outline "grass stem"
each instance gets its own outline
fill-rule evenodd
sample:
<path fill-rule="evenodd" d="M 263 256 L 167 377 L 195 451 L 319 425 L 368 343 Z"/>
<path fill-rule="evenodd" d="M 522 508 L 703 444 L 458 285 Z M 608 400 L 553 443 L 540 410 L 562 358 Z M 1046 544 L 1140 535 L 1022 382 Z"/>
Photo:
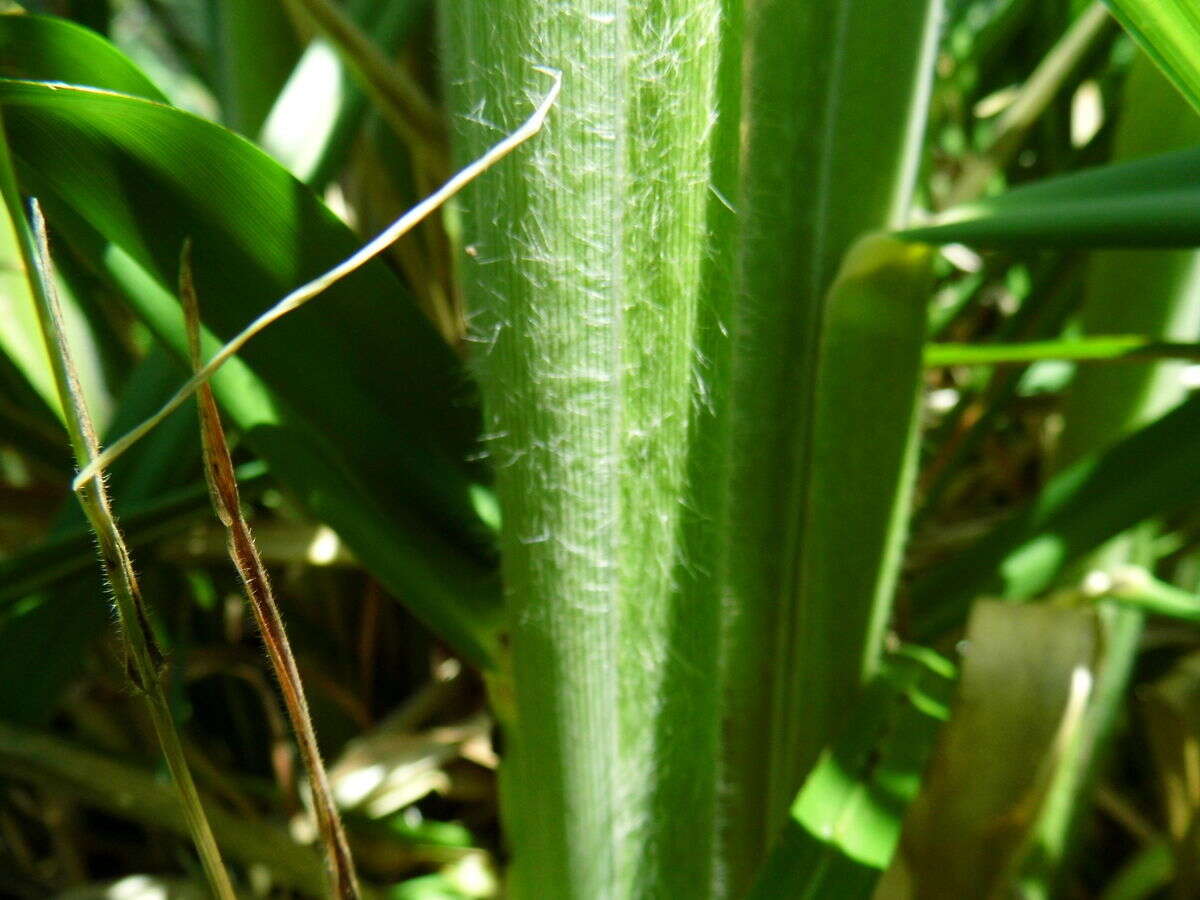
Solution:
<path fill-rule="evenodd" d="M 186 821 L 212 889 L 220 900 L 234 900 L 235 895 L 189 769 L 159 676 L 164 660 L 153 639 L 148 617 L 126 545 L 115 521 L 103 479 L 99 474 L 75 485 L 75 491 L 97 539 L 104 571 L 113 593 L 124 638 L 130 680 L 146 699 L 153 726 L 168 766 L 177 787 Z M 98 440 L 81 391 L 68 346 L 60 308 L 53 281 L 45 223 L 36 200 L 31 200 L 30 207 L 35 246 L 32 256 L 32 285 L 42 331 L 66 417 L 67 427 L 78 463 L 83 467 L 99 455 Z"/>

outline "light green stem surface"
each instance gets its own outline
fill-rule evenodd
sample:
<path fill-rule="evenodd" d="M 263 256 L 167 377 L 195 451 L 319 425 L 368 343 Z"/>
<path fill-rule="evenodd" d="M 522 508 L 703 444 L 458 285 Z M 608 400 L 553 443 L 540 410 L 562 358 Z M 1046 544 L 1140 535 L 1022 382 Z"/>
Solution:
<path fill-rule="evenodd" d="M 516 897 L 594 898 L 708 896 L 714 880 L 719 612 L 710 559 L 691 554 L 697 528 L 711 527 L 711 516 L 691 502 L 690 476 L 703 471 L 711 503 L 714 471 L 693 458 L 697 433 L 719 450 L 719 437 L 696 423 L 712 401 L 709 363 L 697 349 L 721 330 L 708 295 L 722 251 L 710 236 L 714 167 L 726 166 L 738 120 L 717 107 L 731 76 L 723 61 L 721 0 L 510 0 L 502 5 L 471 0 L 445 4 L 447 63 L 458 151 L 464 159 L 511 127 L 542 88 L 536 65 L 562 69 L 564 89 L 544 133 L 470 192 L 464 204 L 463 243 L 472 332 L 503 516 L 503 565 L 511 638 L 515 717 L 506 730 L 505 806 Z"/>

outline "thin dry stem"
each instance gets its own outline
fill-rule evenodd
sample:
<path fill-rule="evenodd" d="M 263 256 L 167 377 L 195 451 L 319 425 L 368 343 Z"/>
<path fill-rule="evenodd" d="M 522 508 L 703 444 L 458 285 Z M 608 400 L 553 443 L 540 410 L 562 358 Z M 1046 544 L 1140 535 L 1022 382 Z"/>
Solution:
<path fill-rule="evenodd" d="M 206 382 L 197 387 L 206 478 L 216 512 L 229 533 L 229 554 L 239 572 L 284 700 L 312 789 L 313 804 L 327 856 L 334 895 L 342 900 L 357 900 L 359 893 L 351 853 L 328 783 L 300 677 L 273 594 L 267 570 L 255 546 L 252 533 L 241 512 L 239 494 L 231 458 L 213 392 Z M 190 243 L 185 244 L 181 260 L 180 285 L 193 368 L 200 369 L 200 321 L 190 262 Z"/>
<path fill-rule="evenodd" d="M 101 473 L 116 459 L 186 401 L 253 337 L 273 322 L 303 305 L 341 279 L 358 269 L 399 239 L 478 177 L 540 131 L 562 88 L 562 76 L 558 70 L 540 67 L 536 70 L 553 77 L 554 83 L 535 111 L 521 126 L 453 176 L 437 191 L 405 213 L 353 255 L 318 277 L 296 289 L 258 317 L 194 374 L 157 413 L 109 446 L 80 471 L 73 484 L 76 488 Z"/>

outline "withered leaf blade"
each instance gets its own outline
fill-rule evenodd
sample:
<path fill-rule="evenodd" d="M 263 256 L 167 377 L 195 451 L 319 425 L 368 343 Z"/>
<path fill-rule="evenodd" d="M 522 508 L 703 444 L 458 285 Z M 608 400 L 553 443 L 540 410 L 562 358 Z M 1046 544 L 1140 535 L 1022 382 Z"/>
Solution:
<path fill-rule="evenodd" d="M 273 593 L 266 567 L 254 543 L 252 533 L 241 512 L 236 477 L 216 402 L 207 379 L 201 379 L 197 389 L 205 472 L 215 510 L 229 533 L 229 552 L 243 582 L 259 630 L 287 708 L 288 714 L 310 781 L 314 808 L 330 871 L 333 895 L 344 900 L 357 900 L 359 893 L 352 857 L 323 765 L 300 676 Z M 202 369 L 199 305 L 192 272 L 190 242 L 184 242 L 180 266 L 180 293 L 186 322 L 192 367 L 198 374 Z"/>
<path fill-rule="evenodd" d="M 926 897 L 991 898 L 1005 896 L 1005 886 L 1033 828 L 1065 746 L 1078 725 L 1089 696 L 1100 651 L 1099 631 L 1095 608 L 980 601 L 973 610 L 967 633 L 960 685 L 949 722 L 940 737 L 921 789 L 904 822 L 899 851 L 875 894 L 876 900 L 903 900 Z"/>

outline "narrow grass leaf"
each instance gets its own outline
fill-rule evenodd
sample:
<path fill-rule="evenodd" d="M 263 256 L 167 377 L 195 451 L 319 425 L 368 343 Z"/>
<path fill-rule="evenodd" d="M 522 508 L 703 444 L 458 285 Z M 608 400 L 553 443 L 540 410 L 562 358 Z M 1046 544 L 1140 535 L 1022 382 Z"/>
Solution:
<path fill-rule="evenodd" d="M 1015 365 L 1044 360 L 1059 360 L 1081 362 L 1144 362 L 1156 360 L 1200 360 L 1200 344 L 1162 341 L 1139 335 L 1094 335 L 1081 337 L 1018 343 L 963 344 L 939 343 L 925 345 L 924 365 L 929 368 L 975 365 Z"/>
<path fill-rule="evenodd" d="M 89 642 L 111 625 L 111 610 L 104 598 L 103 577 L 95 565 L 95 544 L 81 506 L 70 497 L 56 515 L 45 555 L 31 550 L 29 564 L 40 558 L 47 566 L 45 573 L 21 564 L 22 557 L 15 557 L 2 569 L 6 582 L 5 600 L 0 604 L 0 643 L 7 651 L 0 655 L 0 716 L 13 723 L 44 726 L 53 714 L 62 691 L 81 671 Z M 122 523 L 128 514 L 147 509 L 200 476 L 195 422 L 180 414 L 115 466 L 106 482 L 116 511 Z M 130 375 L 119 396 L 111 429 L 119 434 L 157 408 L 178 382 L 183 368 L 162 349 L 154 349 Z M 32 587 L 46 574 L 52 575 L 61 568 L 78 568 L 79 576 L 34 594 L 21 591 L 23 580 Z M 73 566 L 56 553 L 56 539 L 76 535 Z M 204 507 L 203 485 L 195 506 Z M 64 480 L 74 468 L 68 464 Z M 125 533 L 128 546 L 136 546 Z"/>
<path fill-rule="evenodd" d="M 1200 150 L 1192 148 L 1056 177 L 1012 190 L 997 197 L 957 206 L 929 223 L 901 232 L 904 237 L 938 244 L 963 243 L 982 248 L 1115 247 L 1184 247 L 1200 245 Z"/>
<path fill-rule="evenodd" d="M 198 270 L 204 272 L 210 326 L 219 334 L 236 334 L 246 327 L 248 295 L 265 305 L 343 262 L 360 247 L 349 231 L 305 188 L 263 154 L 226 131 L 180 111 L 128 97 L 75 88 L 6 81 L 0 90 L 20 176 L 56 207 L 65 205 L 162 283 L 172 286 L 178 248 L 189 233 L 194 239 Z M 382 498 L 402 499 L 427 509 L 451 528 L 470 521 L 469 486 L 462 463 L 474 440 L 474 414 L 464 400 L 465 378 L 452 354 L 411 304 L 385 265 L 358 257 L 352 277 L 335 284 L 320 282 L 328 297 L 265 334 L 241 356 L 280 396 L 341 444 L 348 461 Z M 405 422 L 398 435 L 384 423 Z M 165 202 L 173 214 L 164 220 L 159 214 Z M 407 477 L 394 478 L 398 466 Z"/>
<path fill-rule="evenodd" d="M 134 687 L 145 697 L 153 727 L 180 797 L 183 812 L 209 883 L 220 900 L 234 900 L 235 895 L 194 784 L 160 679 L 164 659 L 156 646 L 132 562 L 114 518 L 103 480 L 98 477 L 77 489 L 77 494 L 97 539 L 103 569 L 114 596 L 127 657 L 127 673 Z M 53 284 L 46 231 L 39 207 L 32 201 L 32 215 L 36 249 L 30 247 L 29 230 L 17 226 L 45 341 L 52 362 L 56 382 L 77 462 L 82 467 L 99 453 L 98 440 L 75 373 Z M 13 222 L 25 222 L 19 215 L 11 169 L 6 155 L 0 175 L 5 202 Z"/>
<path fill-rule="evenodd" d="M 63 413 L 55 386 L 52 366 L 40 336 L 36 307 L 22 263 L 19 241 L 13 224 L 6 215 L 0 225 L 0 350 L 37 396 L 60 421 Z"/>
<path fill-rule="evenodd" d="M 1190 0 L 1104 0 L 1115 16 L 1190 102 L 1196 110 L 1200 112 L 1200 9 Z"/>
<path fill-rule="evenodd" d="M 905 244 L 888 236 L 870 235 L 852 245 L 827 296 L 815 378 L 822 388 L 814 397 L 803 508 L 793 587 L 798 602 L 779 621 L 777 660 L 786 676 L 776 687 L 778 733 L 774 741 L 771 794 L 792 790 L 813 762 L 813 755 L 835 735 L 845 711 L 872 675 L 880 655 L 905 539 L 916 461 L 921 355 L 927 318 L 925 305 L 932 286 L 929 248 Z"/>
<path fill-rule="evenodd" d="M 228 531 L 230 556 L 238 570 L 287 709 L 312 790 L 313 803 L 331 874 L 333 895 L 344 900 L 355 900 L 359 893 L 353 861 L 339 815 L 331 793 L 300 676 L 273 593 L 268 573 L 241 510 L 238 484 L 212 388 L 204 381 L 197 390 L 206 478 L 216 512 Z M 185 244 L 180 266 L 180 292 L 188 333 L 190 354 L 194 371 L 201 370 L 200 314 L 191 270 L 190 245 Z"/>
<path fill-rule="evenodd" d="M 808 509 L 810 492 L 831 481 L 811 465 L 826 298 L 846 251 L 862 234 L 906 223 L 915 178 L 942 13 L 942 3 L 827 0 L 808 3 L 770 0 L 746 6 L 741 187 L 732 201 L 739 225 L 737 304 L 731 314 L 730 461 L 729 513 L 720 515 L 728 563 L 724 756 L 723 851 L 730 891 L 747 890 L 762 853 L 780 826 L 807 770 L 832 737 L 829 698 L 856 691 L 868 634 L 854 631 L 878 620 L 872 593 L 855 592 L 837 646 L 850 654 L 841 664 L 815 641 L 816 656 L 798 655 L 806 684 L 817 685 L 816 671 L 852 673 L 850 683 L 821 683 L 815 713 L 801 712 L 785 696 L 794 686 L 773 684 L 771 674 L 796 671 L 776 655 L 804 620 L 828 628 L 841 614 L 825 605 L 830 597 L 809 599 L 802 574 L 812 567 Z M 871 490 L 854 512 L 861 522 L 873 518 L 867 506 L 884 495 Z M 775 767 L 762 765 L 763 749 L 786 746 Z M 871 532 L 894 511 L 887 505 L 875 509 Z M 799 729 L 805 732 L 803 746 L 788 741 Z M 908 418 L 889 424 L 907 435 Z M 881 420 L 869 424 L 883 431 L 890 425 Z"/>

